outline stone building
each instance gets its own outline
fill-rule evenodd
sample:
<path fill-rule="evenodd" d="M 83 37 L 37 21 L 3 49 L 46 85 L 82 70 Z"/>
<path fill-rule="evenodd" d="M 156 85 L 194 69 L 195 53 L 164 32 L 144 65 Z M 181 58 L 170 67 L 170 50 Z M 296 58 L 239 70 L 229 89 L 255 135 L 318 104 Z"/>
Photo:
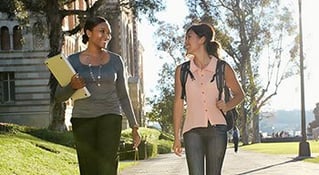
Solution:
<path fill-rule="evenodd" d="M 6 122 L 39 127 L 46 127 L 50 124 L 49 111 L 50 96 L 48 86 L 49 72 L 44 63 L 49 51 L 48 37 L 43 38 L 32 33 L 32 28 L 37 26 L 36 20 L 30 19 L 31 28 L 25 29 L 21 29 L 18 22 L 5 14 L 0 12 L 0 101 L 0 122 Z M 108 0 L 101 9 L 108 9 L 107 16 L 112 28 L 112 38 L 108 49 L 114 52 L 118 53 L 122 56 L 128 73 L 129 81 L 129 91 L 132 101 L 135 113 L 141 124 L 143 121 L 144 96 L 142 68 L 143 67 L 142 56 L 143 48 L 139 42 L 137 36 L 137 23 L 135 18 L 132 14 L 131 10 L 118 6 L 119 0 Z M 65 36 L 64 46 L 61 52 L 66 55 L 86 49 L 82 42 L 82 33 L 80 32 L 71 36 Z M 64 19 L 62 28 L 65 30 L 71 29 L 78 24 L 78 18 L 74 16 L 69 16 Z M 84 0 L 76 0 L 73 4 L 66 7 L 68 9 L 86 9 Z M 128 126 L 127 121 L 123 119 L 123 129 Z M 94 0 L 91 0 L 88 5 L 93 5 Z"/>

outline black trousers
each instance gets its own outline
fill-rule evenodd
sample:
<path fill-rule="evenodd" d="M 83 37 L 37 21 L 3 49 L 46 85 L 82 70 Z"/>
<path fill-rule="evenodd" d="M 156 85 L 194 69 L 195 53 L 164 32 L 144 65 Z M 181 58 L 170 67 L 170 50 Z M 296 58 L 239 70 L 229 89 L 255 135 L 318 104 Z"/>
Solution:
<path fill-rule="evenodd" d="M 122 116 L 111 114 L 109 115 L 105 115 L 95 118 L 71 118 L 73 134 L 75 139 L 80 172 L 81 175 L 116 175 L 118 166 L 118 150 L 121 136 Z"/>

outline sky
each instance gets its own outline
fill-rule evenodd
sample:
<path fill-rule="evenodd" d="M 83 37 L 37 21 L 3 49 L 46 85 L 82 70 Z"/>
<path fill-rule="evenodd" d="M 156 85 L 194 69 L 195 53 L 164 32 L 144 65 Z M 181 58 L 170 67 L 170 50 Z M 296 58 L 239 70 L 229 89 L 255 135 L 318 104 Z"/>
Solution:
<path fill-rule="evenodd" d="M 317 52 L 319 45 L 318 43 L 319 39 L 319 25 L 314 21 L 314 17 L 318 16 L 318 12 L 319 0 L 302 0 L 302 12 L 303 16 L 302 21 L 304 51 L 305 59 L 304 64 L 307 68 L 304 70 L 305 104 L 305 110 L 313 110 L 316 104 L 319 100 L 319 55 Z M 153 35 L 156 29 L 155 27 L 144 21 L 139 24 L 139 37 L 144 49 L 144 68 L 144 81 L 145 97 L 152 97 L 156 93 L 155 86 L 159 78 L 158 74 L 161 66 L 166 61 L 159 59 L 156 53 L 155 39 Z M 263 109 L 267 111 L 280 110 L 297 110 L 301 109 L 300 75 L 298 75 L 285 80 L 280 86 L 278 90 L 277 95 L 272 98 L 267 106 L 266 105 Z M 166 0 L 167 4 L 166 11 L 159 13 L 158 15 L 160 19 L 170 23 L 178 24 L 182 25 L 187 13 L 187 9 L 184 0 Z M 290 4 L 294 5 L 296 14 L 294 15 L 297 25 L 299 21 L 298 10 L 298 0 L 285 0 Z M 178 13 L 176 10 L 178 7 Z"/>
<path fill-rule="evenodd" d="M 306 110 L 312 110 L 315 108 L 315 104 L 319 102 L 319 93 L 317 93 L 319 89 L 319 58 L 317 53 L 318 49 L 319 34 L 318 32 L 319 26 L 314 17 L 318 16 L 318 11 L 319 1 L 315 0 L 302 0 L 302 21 L 303 39 L 304 49 L 303 47 L 304 55 L 304 65 L 307 67 L 304 71 L 304 77 L 305 85 L 304 83 L 305 91 L 305 106 Z M 274 97 L 271 101 L 271 108 L 278 109 L 300 109 L 301 107 L 300 76 L 296 76 L 291 78 L 284 82 L 282 88 L 281 86 L 278 92 L 278 95 Z M 296 16 L 297 23 L 299 19 L 298 13 Z M 295 0 L 297 5 L 298 0 Z"/>

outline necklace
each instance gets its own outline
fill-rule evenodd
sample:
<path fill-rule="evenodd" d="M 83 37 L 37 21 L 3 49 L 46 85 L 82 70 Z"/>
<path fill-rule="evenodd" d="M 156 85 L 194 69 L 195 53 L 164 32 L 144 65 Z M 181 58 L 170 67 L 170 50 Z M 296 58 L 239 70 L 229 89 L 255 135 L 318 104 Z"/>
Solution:
<path fill-rule="evenodd" d="M 98 70 L 98 74 L 96 77 L 93 72 L 92 64 L 89 62 L 88 66 L 89 68 L 90 73 L 89 71 L 89 73 L 93 82 L 95 82 L 98 87 L 102 86 L 101 85 L 101 79 L 102 73 L 101 75 L 102 64 L 99 65 L 98 68 L 99 66 Z M 88 56 L 87 59 L 89 61 L 90 61 Z"/>

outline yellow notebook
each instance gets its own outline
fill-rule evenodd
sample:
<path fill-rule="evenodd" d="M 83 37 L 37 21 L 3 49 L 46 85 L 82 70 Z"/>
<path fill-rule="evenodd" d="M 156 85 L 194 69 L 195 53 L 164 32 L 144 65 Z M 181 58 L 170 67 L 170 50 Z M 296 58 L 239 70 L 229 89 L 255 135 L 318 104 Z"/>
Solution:
<path fill-rule="evenodd" d="M 67 59 L 63 56 L 59 54 L 59 55 L 54 56 L 47 59 L 45 62 L 46 65 L 50 71 L 55 77 L 60 85 L 63 87 L 67 86 L 70 82 L 73 75 L 77 73 L 75 71 L 74 69 Z M 90 96 L 91 95 L 87 88 L 85 86 L 84 88 L 78 89 L 70 98 L 74 101 L 78 99 L 86 98 Z"/>

